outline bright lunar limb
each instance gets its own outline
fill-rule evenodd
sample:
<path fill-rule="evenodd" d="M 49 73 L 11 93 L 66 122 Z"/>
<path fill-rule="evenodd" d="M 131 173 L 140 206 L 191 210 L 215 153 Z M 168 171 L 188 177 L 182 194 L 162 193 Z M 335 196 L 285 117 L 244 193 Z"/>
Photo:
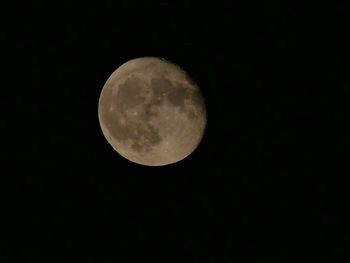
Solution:
<path fill-rule="evenodd" d="M 142 165 L 155 166 L 167 165 L 182 160 L 194 151 L 202 139 L 205 129 L 207 118 L 205 104 L 199 88 L 180 67 L 164 59 L 153 57 L 143 57 L 128 61 L 115 70 L 105 84 L 100 95 L 98 110 L 98 114 L 102 132 L 111 146 L 121 155 L 131 161 Z"/>

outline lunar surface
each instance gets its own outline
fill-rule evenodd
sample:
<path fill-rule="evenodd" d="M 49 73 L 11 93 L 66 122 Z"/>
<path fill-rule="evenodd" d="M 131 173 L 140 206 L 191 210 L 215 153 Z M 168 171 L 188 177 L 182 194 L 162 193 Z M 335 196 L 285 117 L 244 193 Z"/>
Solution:
<path fill-rule="evenodd" d="M 194 151 L 203 137 L 207 120 L 205 104 L 199 88 L 180 67 L 166 60 L 153 57 L 144 57 L 131 60 L 123 64 L 109 77 L 102 90 L 99 101 L 98 114 L 102 131 L 109 144 L 121 155 L 131 161 L 142 165 L 153 166 L 159 166 L 171 164 L 182 160 Z"/>

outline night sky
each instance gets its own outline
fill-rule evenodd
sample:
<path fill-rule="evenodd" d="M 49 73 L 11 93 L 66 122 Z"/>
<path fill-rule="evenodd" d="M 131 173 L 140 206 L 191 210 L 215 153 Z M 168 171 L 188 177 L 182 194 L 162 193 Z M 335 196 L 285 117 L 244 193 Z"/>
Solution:
<path fill-rule="evenodd" d="M 0 229 L 0 262 L 91 262 L 95 263 L 130 262 L 209 262 L 218 263 L 241 262 L 349 262 L 350 251 L 349 204 L 349 149 L 350 145 L 349 112 L 350 87 L 349 46 L 349 8 L 334 1 L 330 4 L 305 5 L 284 1 L 218 1 L 196 4 L 191 1 L 98 1 L 78 3 L 74 1 L 33 1 L 20 6 L 5 26 L 10 36 L 6 42 L 14 51 L 4 52 L 11 57 L 8 69 L 12 84 L 3 87 L 9 94 L 0 98 L 4 108 L 2 121 L 5 141 L 2 147 L 1 204 L 0 217 L 5 220 Z M 105 82 L 113 71 L 128 60 L 144 56 L 162 57 L 181 66 L 201 88 L 207 108 L 207 128 L 201 144 L 189 157 L 180 162 L 165 167 L 147 167 L 130 162 L 116 153 L 103 136 L 97 114 L 99 96 Z"/>

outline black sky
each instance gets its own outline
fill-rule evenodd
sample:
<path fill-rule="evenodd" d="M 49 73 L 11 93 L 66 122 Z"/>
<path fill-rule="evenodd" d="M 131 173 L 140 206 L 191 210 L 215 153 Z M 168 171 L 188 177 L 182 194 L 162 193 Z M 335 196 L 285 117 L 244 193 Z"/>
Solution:
<path fill-rule="evenodd" d="M 342 3 L 306 5 L 281 1 L 226 1 L 195 4 L 190 1 L 126 1 L 79 3 L 72 1 L 32 1 L 14 14 L 6 25 L 11 36 L 8 41 L 13 49 L 10 71 L 15 76 L 7 89 L 11 94 L 0 99 L 5 108 L 4 127 L 9 127 L 4 149 L 3 202 L 4 234 L 0 235 L 0 262 L 69 262 L 193 262 L 293 262 L 302 258 L 310 262 L 348 262 L 350 236 L 347 213 L 349 206 L 348 186 L 350 81 L 349 74 L 348 8 Z M 100 129 L 97 114 L 98 99 L 105 81 L 116 68 L 128 60 L 143 56 L 156 56 L 165 58 L 183 67 L 200 86 L 206 101 L 208 116 L 207 130 L 202 142 L 193 154 L 179 163 L 157 168 L 137 165 L 119 156 L 106 141 Z"/>

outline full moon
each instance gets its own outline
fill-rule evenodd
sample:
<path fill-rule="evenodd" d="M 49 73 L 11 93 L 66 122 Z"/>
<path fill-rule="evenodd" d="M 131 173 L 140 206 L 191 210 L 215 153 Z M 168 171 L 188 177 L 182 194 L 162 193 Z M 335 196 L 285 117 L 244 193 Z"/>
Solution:
<path fill-rule="evenodd" d="M 98 112 L 99 121 L 103 134 L 111 146 L 122 156 L 135 163 L 150 166 L 161 166 L 175 163 L 187 157 L 197 148 L 204 134 L 207 118 L 205 104 L 200 89 L 187 73 L 178 66 L 162 58 L 150 57 L 143 57 L 130 60 L 116 69 L 108 79 L 103 88 L 99 99 Z"/>

